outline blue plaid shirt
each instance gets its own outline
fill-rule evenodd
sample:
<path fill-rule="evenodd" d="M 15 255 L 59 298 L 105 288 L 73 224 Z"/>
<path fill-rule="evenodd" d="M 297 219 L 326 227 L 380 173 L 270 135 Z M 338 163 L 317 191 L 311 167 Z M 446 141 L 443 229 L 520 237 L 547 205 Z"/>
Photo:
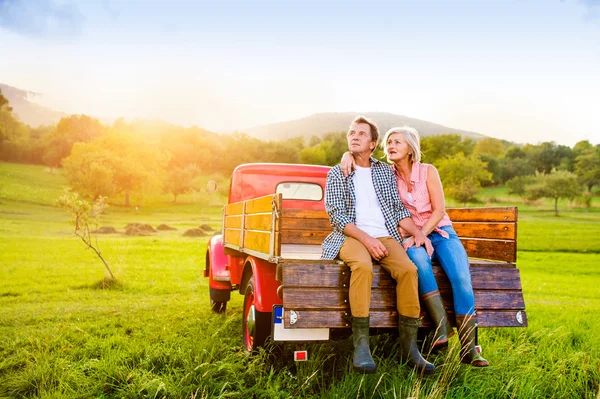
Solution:
<path fill-rule="evenodd" d="M 327 177 L 325 196 L 325 209 L 329 216 L 334 231 L 326 237 L 322 244 L 323 251 L 321 259 L 335 259 L 346 238 L 343 232 L 345 227 L 349 223 L 356 223 L 356 197 L 353 179 L 354 171 L 347 179 L 343 174 L 339 165 L 330 170 Z M 403 205 L 399 196 L 395 177 L 391 168 L 386 164 L 370 157 L 371 173 L 375 191 L 377 195 L 385 221 L 385 225 L 391 236 L 399 242 L 402 241 L 398 231 L 398 224 L 401 219 L 411 216 L 409 212 Z"/>

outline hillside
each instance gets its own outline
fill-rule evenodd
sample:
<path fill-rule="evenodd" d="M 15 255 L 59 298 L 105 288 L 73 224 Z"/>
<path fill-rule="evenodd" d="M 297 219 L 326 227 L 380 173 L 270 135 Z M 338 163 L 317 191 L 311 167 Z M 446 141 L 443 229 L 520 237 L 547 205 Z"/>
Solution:
<path fill-rule="evenodd" d="M 405 125 L 416 128 L 423 137 L 450 133 L 459 134 L 464 137 L 480 138 L 487 137 L 479 133 L 452 128 L 427 121 L 390 113 L 380 112 L 345 112 L 341 113 L 318 113 L 299 119 L 238 130 L 263 140 L 282 140 L 300 136 L 309 138 L 313 136 L 321 136 L 326 133 L 333 132 L 346 131 L 351 120 L 357 115 L 362 114 L 376 121 L 382 134 L 392 127 Z M 14 112 L 21 121 L 33 127 L 56 124 L 63 117 L 69 115 L 40 105 L 30 100 L 39 94 L 0 83 L 0 88 L 3 94 L 9 101 L 14 110 Z M 107 118 L 100 118 L 101 122 L 111 124 L 114 120 Z"/>
<path fill-rule="evenodd" d="M 13 111 L 20 121 L 32 127 L 55 124 L 63 117 L 68 115 L 65 113 L 56 111 L 33 102 L 31 99 L 40 94 L 20 89 L 0 83 L 0 89 L 5 97 L 9 100 L 10 106 L 13 106 Z"/>
<path fill-rule="evenodd" d="M 451 128 L 430 122 L 391 113 L 375 112 L 360 113 L 356 112 L 345 112 L 343 113 L 318 113 L 310 116 L 295 120 L 265 125 L 241 130 L 252 136 L 265 140 L 284 140 L 293 137 L 301 136 L 305 137 L 318 136 L 331 132 L 346 131 L 349 124 L 355 116 L 361 114 L 373 119 L 378 125 L 382 133 L 393 127 L 406 125 L 416 128 L 423 137 L 450 133 L 459 134 L 465 137 L 480 138 L 487 137 L 478 133 Z"/>

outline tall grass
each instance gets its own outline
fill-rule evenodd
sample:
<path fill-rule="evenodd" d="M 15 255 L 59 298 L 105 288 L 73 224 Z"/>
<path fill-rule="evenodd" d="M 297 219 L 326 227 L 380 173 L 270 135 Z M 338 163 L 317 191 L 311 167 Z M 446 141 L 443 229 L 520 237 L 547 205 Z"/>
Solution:
<path fill-rule="evenodd" d="M 207 237 L 189 238 L 181 236 L 185 229 L 207 223 L 217 229 L 221 221 L 218 207 L 204 208 L 204 216 L 198 213 L 202 207 L 192 203 L 175 206 L 159 204 L 133 209 L 110 207 L 104 223 L 115 226 L 120 233 L 101 236 L 98 241 L 120 284 L 102 289 L 103 269 L 98 260 L 77 241 L 67 223 L 68 215 L 51 206 L 50 196 L 61 193 L 59 177 L 20 165 L 0 164 L 0 177 L 5 187 L 0 200 L 0 269 L 3 277 L 0 286 L 0 397 L 79 398 L 367 398 L 598 398 L 600 377 L 600 294 L 600 254 L 597 250 L 597 237 L 600 214 L 595 207 L 591 212 L 567 211 L 559 218 L 542 215 L 533 209 L 520 212 L 518 265 L 521 271 L 529 328 L 481 329 L 479 340 L 491 365 L 488 369 L 477 369 L 458 363 L 458 340 L 452 337 L 448 350 L 427 356 L 438 367 L 435 375 L 424 378 L 399 362 L 395 334 L 373 336 L 371 341 L 378 372 L 374 375 L 359 375 L 352 372 L 351 343 L 348 339 L 303 346 L 309 350 L 309 361 L 292 364 L 291 355 L 296 346 L 273 346 L 251 358 L 242 352 L 241 335 L 242 297 L 234 292 L 225 315 L 213 315 L 209 310 L 208 285 L 202 274 Z M 179 229 L 146 237 L 129 237 L 122 234 L 125 224 L 132 222 L 166 223 Z M 48 179 L 52 180 L 39 193 L 26 187 Z M 560 241 L 556 237 L 573 238 Z"/>

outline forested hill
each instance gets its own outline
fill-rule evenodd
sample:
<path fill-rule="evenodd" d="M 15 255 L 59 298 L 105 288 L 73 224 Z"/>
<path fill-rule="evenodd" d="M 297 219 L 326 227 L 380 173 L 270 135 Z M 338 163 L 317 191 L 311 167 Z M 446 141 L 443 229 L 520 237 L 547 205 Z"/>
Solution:
<path fill-rule="evenodd" d="M 2 93 L 9 101 L 11 107 L 13 107 L 13 111 L 20 121 L 33 127 L 53 125 L 57 123 L 62 118 L 69 115 L 40 105 L 29 100 L 39 94 L 29 91 L 20 89 L 0 83 L 0 89 Z"/>
<path fill-rule="evenodd" d="M 393 127 L 406 125 L 416 128 L 422 137 L 446 134 L 459 134 L 464 137 L 479 138 L 487 137 L 478 133 L 451 128 L 430 122 L 391 113 L 375 112 L 360 113 L 356 112 L 346 112 L 342 113 L 318 113 L 310 116 L 295 120 L 271 124 L 240 130 L 263 140 L 284 140 L 289 138 L 301 136 L 308 138 L 315 136 L 321 136 L 329 132 L 346 131 L 353 118 L 360 114 L 373 119 L 378 124 L 381 134 Z"/>

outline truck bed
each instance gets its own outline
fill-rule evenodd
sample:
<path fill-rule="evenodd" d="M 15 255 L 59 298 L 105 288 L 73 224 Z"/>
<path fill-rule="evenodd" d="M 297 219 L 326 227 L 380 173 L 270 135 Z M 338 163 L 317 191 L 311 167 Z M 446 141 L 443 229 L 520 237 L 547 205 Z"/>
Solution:
<path fill-rule="evenodd" d="M 349 307 L 348 296 L 350 269 L 343 262 L 336 260 L 321 260 L 321 242 L 332 230 L 328 216 L 324 211 L 292 209 L 283 209 L 281 195 L 272 195 L 225 206 L 223 227 L 224 246 L 236 251 L 258 257 L 277 264 L 277 279 L 283 283 L 284 328 L 348 328 Z M 481 327 L 507 327 L 528 326 L 519 272 L 516 266 L 517 207 L 496 207 L 492 208 L 465 208 L 447 209 L 448 213 L 469 257 L 478 320 Z M 395 283 L 386 271 L 375 264 L 371 308 L 371 326 L 391 328 L 396 326 Z M 453 319 L 452 289 L 441 266 L 434 264 L 434 271 L 448 316 Z M 423 312 L 422 326 L 427 326 L 429 321 Z M 290 312 L 294 312 L 294 317 L 290 319 Z"/>

